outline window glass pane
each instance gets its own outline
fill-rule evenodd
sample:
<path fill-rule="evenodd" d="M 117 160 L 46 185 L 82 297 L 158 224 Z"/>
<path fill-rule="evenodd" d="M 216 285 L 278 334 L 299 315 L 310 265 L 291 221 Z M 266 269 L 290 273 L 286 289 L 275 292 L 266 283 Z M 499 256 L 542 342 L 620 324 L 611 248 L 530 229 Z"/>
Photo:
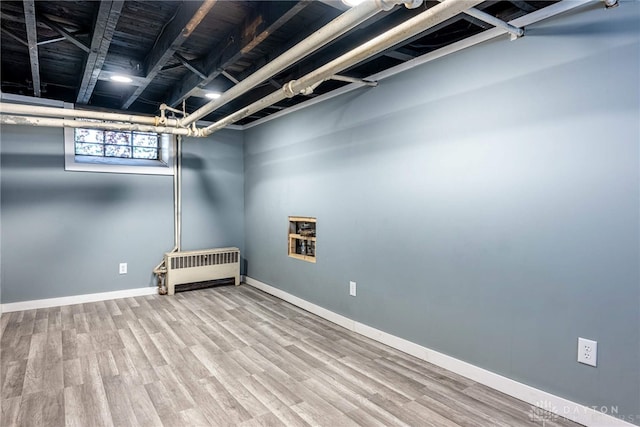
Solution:
<path fill-rule="evenodd" d="M 152 147 L 156 148 L 158 145 L 158 138 L 157 134 L 153 133 L 133 133 L 133 145 L 136 146 Z"/>
<path fill-rule="evenodd" d="M 131 158 L 131 146 L 113 145 L 105 145 L 105 157 L 112 157 Z"/>
<path fill-rule="evenodd" d="M 105 144 L 129 145 L 130 145 L 130 141 L 131 133 L 129 132 L 105 131 Z"/>
<path fill-rule="evenodd" d="M 139 159 L 158 159 L 158 150 L 155 148 L 151 148 L 133 147 L 133 157 Z"/>
<path fill-rule="evenodd" d="M 87 129 L 83 129 L 77 128 L 79 129 L 75 129 L 75 141 L 80 142 L 94 142 L 101 143 L 103 142 L 104 132 L 103 130 Z"/>
<path fill-rule="evenodd" d="M 75 154 L 78 155 L 101 156 L 103 156 L 103 144 L 93 144 L 89 143 L 75 142 Z"/>

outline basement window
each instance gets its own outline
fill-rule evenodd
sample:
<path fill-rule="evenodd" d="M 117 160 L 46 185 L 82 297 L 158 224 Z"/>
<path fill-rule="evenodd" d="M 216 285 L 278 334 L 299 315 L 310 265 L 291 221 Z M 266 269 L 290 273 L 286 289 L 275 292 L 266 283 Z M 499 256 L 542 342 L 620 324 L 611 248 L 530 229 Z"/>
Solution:
<path fill-rule="evenodd" d="M 143 132 L 121 131 L 109 131 L 93 129 L 83 129 L 79 128 L 74 130 L 75 156 L 104 157 L 112 157 L 126 159 L 132 158 L 136 159 L 159 160 L 160 156 L 159 152 L 160 146 L 159 142 L 160 138 L 158 134 Z"/>
<path fill-rule="evenodd" d="M 71 171 L 105 172 L 118 173 L 173 175 L 174 139 L 172 135 L 144 132 L 103 130 L 83 128 L 65 128 L 65 169 Z"/>

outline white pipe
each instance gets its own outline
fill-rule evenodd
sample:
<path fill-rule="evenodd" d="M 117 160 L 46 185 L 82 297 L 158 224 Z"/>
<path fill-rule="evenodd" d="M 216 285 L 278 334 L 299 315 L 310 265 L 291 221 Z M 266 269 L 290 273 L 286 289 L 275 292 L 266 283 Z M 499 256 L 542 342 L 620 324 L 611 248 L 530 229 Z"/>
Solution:
<path fill-rule="evenodd" d="M 174 127 L 178 125 L 178 120 L 174 119 L 168 119 L 163 123 L 160 117 L 156 117 L 140 116 L 136 115 L 83 110 L 28 105 L 7 103 L 0 103 L 0 112 L 3 114 L 15 114 L 35 116 L 78 118 L 83 118 L 105 120 L 118 121 L 130 123 L 138 123 L 156 126 L 161 125 Z"/>
<path fill-rule="evenodd" d="M 179 114 L 183 114 L 183 111 L 171 107 L 166 104 L 162 103 L 164 104 L 161 104 L 160 109 L 162 111 L 166 110 Z"/>
<path fill-rule="evenodd" d="M 176 183 L 176 193 L 175 197 L 176 209 L 176 231 L 177 229 L 175 245 L 178 251 L 182 250 L 181 249 L 182 223 L 182 152 L 182 136 L 177 136 L 177 154 Z"/>
<path fill-rule="evenodd" d="M 225 104 L 240 96 L 321 47 L 360 24 L 382 10 L 389 10 L 397 4 L 405 2 L 401 0 L 371 0 L 354 7 L 343 13 L 323 27 L 270 62 L 225 92 L 218 98 L 211 101 L 181 120 L 181 125 L 186 126 L 195 122 Z"/>
<path fill-rule="evenodd" d="M 174 147 L 175 149 L 175 160 L 173 182 L 173 209 L 174 231 L 174 249 L 179 251 L 179 236 L 178 205 L 179 183 L 179 179 L 178 175 L 179 171 L 179 161 L 181 154 L 181 138 L 179 135 L 176 139 Z"/>
<path fill-rule="evenodd" d="M 474 8 L 471 8 L 464 12 L 464 13 L 468 15 L 492 25 L 495 27 L 501 28 L 505 30 L 511 34 L 516 37 L 520 37 L 524 35 L 524 30 L 508 23 L 485 12 Z"/>
<path fill-rule="evenodd" d="M 7 125 L 22 125 L 46 127 L 60 127 L 85 128 L 111 130 L 138 131 L 180 135 L 194 135 L 200 132 L 198 129 L 179 128 L 162 126 L 155 126 L 131 123 L 119 123 L 99 122 L 42 117 L 34 117 L 10 115 L 0 115 L 0 124 Z"/>
<path fill-rule="evenodd" d="M 482 2 L 482 0 L 446 0 L 441 3 L 402 23 L 390 30 L 376 37 L 297 80 L 290 81 L 279 90 L 234 113 L 203 129 L 202 136 L 207 136 L 216 131 L 280 101 L 288 97 L 292 97 L 304 90 L 331 77 L 335 74 L 356 64 L 367 58 L 385 50 L 404 40 L 414 36 Z"/>

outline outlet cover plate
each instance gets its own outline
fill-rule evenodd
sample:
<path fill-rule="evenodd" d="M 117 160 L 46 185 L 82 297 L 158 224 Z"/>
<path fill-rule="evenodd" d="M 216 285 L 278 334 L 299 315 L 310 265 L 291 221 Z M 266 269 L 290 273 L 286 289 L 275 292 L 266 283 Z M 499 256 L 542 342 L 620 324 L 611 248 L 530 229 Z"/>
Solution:
<path fill-rule="evenodd" d="M 120 263 L 119 266 L 119 274 L 127 274 L 127 263 Z"/>
<path fill-rule="evenodd" d="M 350 281 L 349 284 L 349 292 L 350 296 L 356 296 L 356 282 L 352 281 Z"/>
<path fill-rule="evenodd" d="M 595 341 L 583 338 L 578 338 L 578 362 L 595 367 L 597 366 L 597 342 Z"/>

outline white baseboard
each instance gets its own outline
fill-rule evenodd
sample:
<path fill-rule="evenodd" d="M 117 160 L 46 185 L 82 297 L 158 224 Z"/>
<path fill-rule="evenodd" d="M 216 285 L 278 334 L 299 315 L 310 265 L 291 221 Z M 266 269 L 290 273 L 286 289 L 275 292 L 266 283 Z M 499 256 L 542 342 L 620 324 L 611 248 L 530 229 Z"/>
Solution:
<path fill-rule="evenodd" d="M 146 287 L 144 288 L 139 288 L 115 291 L 99 293 L 78 295 L 65 297 L 43 299 L 1 304 L 1 312 L 5 313 L 19 311 L 53 307 L 101 301 L 122 298 L 150 295 L 157 293 L 157 287 Z"/>
<path fill-rule="evenodd" d="M 245 275 L 244 282 L 251 286 L 270 294 L 352 331 L 411 355 L 468 378 L 537 407 L 544 409 L 581 424 L 590 427 L 638 427 L 626 421 L 563 398 L 532 387 L 460 360 L 358 322 L 314 304 Z"/>

